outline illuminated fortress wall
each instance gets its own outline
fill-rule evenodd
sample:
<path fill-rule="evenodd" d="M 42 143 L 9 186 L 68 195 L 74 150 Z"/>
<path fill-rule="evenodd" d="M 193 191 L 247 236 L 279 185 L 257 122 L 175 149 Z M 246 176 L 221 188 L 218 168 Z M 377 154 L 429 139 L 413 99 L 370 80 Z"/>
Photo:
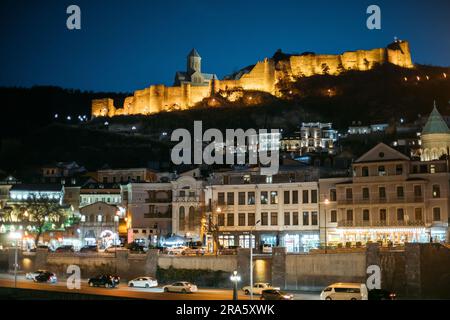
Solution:
<path fill-rule="evenodd" d="M 275 62 L 271 59 L 266 59 L 257 63 L 252 70 L 236 80 L 210 80 L 208 85 L 196 85 L 189 83 L 183 83 L 179 86 L 153 85 L 147 88 L 135 91 L 133 97 L 127 97 L 122 108 L 116 108 L 111 98 L 92 100 L 92 117 L 140 114 L 151 114 L 166 111 L 187 109 L 220 90 L 230 90 L 240 88 L 247 90 L 256 90 L 270 93 L 276 95 L 276 79 L 287 76 L 291 77 L 310 76 L 327 73 L 331 75 L 337 75 L 346 70 L 356 70 L 365 71 L 386 63 L 390 63 L 405 68 L 413 68 L 409 44 L 405 41 L 396 41 L 385 48 L 381 48 L 369 50 L 361 50 L 348 52 L 338 55 L 318 55 L 314 54 L 294 55 L 289 58 L 288 66 L 289 74 L 276 71 Z"/>

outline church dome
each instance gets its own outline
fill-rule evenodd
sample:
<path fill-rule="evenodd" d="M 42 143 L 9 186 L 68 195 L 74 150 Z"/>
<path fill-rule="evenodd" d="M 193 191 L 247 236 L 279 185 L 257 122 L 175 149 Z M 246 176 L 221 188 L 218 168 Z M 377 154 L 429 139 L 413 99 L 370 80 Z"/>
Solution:
<path fill-rule="evenodd" d="M 441 115 L 438 111 L 435 105 L 428 119 L 426 124 L 423 129 L 422 134 L 423 135 L 427 134 L 431 134 L 444 133 L 442 134 L 450 133 L 450 130 Z"/>

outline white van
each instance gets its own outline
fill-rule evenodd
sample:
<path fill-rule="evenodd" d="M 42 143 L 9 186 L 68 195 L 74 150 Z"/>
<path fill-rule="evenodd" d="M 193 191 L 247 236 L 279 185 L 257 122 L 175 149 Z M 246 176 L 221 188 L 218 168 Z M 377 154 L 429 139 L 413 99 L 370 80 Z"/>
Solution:
<path fill-rule="evenodd" d="M 368 292 L 367 288 L 365 284 L 357 283 L 336 283 L 329 286 L 322 291 L 320 295 L 320 300 L 368 300 Z"/>

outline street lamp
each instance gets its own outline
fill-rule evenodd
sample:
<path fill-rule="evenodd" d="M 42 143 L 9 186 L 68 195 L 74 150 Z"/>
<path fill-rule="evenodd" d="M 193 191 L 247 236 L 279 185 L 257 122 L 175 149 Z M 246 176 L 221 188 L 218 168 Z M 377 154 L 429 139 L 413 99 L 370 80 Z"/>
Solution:
<path fill-rule="evenodd" d="M 327 253 L 327 207 L 329 204 L 329 200 L 327 197 L 324 201 L 325 207 L 324 211 L 325 217 L 325 223 L 324 221 L 325 225 L 325 253 Z"/>
<path fill-rule="evenodd" d="M 233 300 L 238 300 L 237 287 L 237 283 L 241 281 L 241 277 L 238 275 L 237 271 L 234 271 L 232 275 L 231 274 L 230 279 L 233 283 Z"/>
<path fill-rule="evenodd" d="M 250 227 L 250 299 L 253 300 L 253 237 L 252 233 L 253 229 L 257 226 L 258 223 L 260 223 L 260 221 L 259 219 L 251 229 Z M 255 240 L 255 246 L 256 244 L 256 238 Z"/>
<path fill-rule="evenodd" d="M 17 278 L 18 260 L 18 243 L 21 238 L 22 240 L 22 234 L 19 232 L 10 232 L 9 237 L 13 240 L 15 240 L 15 254 L 14 273 L 14 288 L 17 288 Z"/>

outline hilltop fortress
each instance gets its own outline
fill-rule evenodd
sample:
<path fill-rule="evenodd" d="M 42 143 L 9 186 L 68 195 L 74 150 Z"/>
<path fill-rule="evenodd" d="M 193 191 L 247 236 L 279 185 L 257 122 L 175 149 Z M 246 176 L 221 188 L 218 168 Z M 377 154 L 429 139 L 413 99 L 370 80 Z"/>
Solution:
<path fill-rule="evenodd" d="M 317 55 L 313 53 L 306 53 L 298 55 L 288 55 L 284 54 L 282 59 L 267 58 L 253 66 L 241 70 L 233 75 L 221 80 L 214 74 L 201 73 L 201 57 L 194 48 L 187 57 L 187 67 L 185 72 L 176 72 L 174 86 L 154 85 L 144 89 L 135 91 L 133 96 L 126 98 L 121 108 L 115 108 L 113 99 L 108 98 L 92 100 L 92 117 L 142 114 L 146 115 L 166 111 L 188 109 L 204 99 L 219 93 L 235 90 L 255 90 L 269 93 L 273 95 L 281 95 L 277 90 L 277 81 L 287 78 L 292 79 L 303 76 L 307 77 L 322 74 L 338 75 L 347 70 L 357 70 L 364 71 L 373 69 L 375 66 L 389 63 L 406 68 L 414 68 L 408 42 L 397 40 L 387 47 L 368 50 L 349 51 L 339 55 Z"/>

